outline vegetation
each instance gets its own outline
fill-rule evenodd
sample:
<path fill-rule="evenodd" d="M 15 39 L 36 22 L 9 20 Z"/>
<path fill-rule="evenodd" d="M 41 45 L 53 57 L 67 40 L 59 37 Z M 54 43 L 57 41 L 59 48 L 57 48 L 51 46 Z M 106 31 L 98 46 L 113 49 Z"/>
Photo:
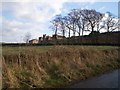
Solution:
<path fill-rule="evenodd" d="M 93 31 L 99 32 L 103 29 L 107 30 L 105 31 L 107 32 L 111 32 L 118 29 L 119 25 L 118 26 L 118 21 L 117 17 L 115 17 L 109 12 L 107 12 L 108 16 L 107 17 L 106 13 L 101 13 L 95 10 L 91 9 L 92 10 L 86 9 L 72 9 L 66 16 L 58 15 L 57 14 L 51 22 L 52 24 L 51 28 L 55 31 L 55 35 L 56 35 L 61 32 L 63 36 L 63 39 L 67 32 L 69 39 L 71 35 L 72 32 L 73 35 L 71 36 L 74 36 L 78 34 L 79 36 L 83 36 L 85 31 L 93 33 L 91 32 L 95 32 Z"/>
<path fill-rule="evenodd" d="M 118 56 L 118 53 L 120 50 L 118 47 L 108 46 L 46 46 L 30 47 L 32 46 L 27 47 L 23 46 L 25 47 L 3 47 L 2 63 L 3 69 L 3 74 L 2 72 L 3 78 L 3 88 L 30 88 L 28 87 L 34 88 L 38 87 L 36 88 L 59 87 L 63 87 L 68 85 L 72 83 L 77 80 L 83 80 L 96 75 L 110 70 L 119 68 L 120 66 L 120 60 Z"/>
<path fill-rule="evenodd" d="M 31 33 L 27 32 L 24 37 L 23 40 L 27 43 L 29 43 L 29 41 L 31 38 Z"/>
<path fill-rule="evenodd" d="M 27 44 L 18 44 L 20 43 L 13 44 L 9 44 L 5 43 L 3 48 L 2 57 L 2 70 L 3 88 L 38 88 L 59 87 L 64 87 L 68 85 L 69 85 L 77 80 L 84 80 L 88 78 L 107 71 L 115 69 L 120 68 L 120 60 L 118 56 L 118 54 L 120 51 L 119 47 L 107 46 L 77 46 L 77 45 L 82 45 L 82 44 L 87 45 L 87 44 L 92 45 L 102 45 L 100 44 L 109 45 L 119 45 L 118 39 L 119 33 L 120 32 L 114 33 L 108 33 L 118 29 L 119 27 L 118 19 L 114 17 L 110 12 L 108 16 L 107 16 L 103 13 L 97 12 L 96 10 L 80 9 L 72 9 L 66 16 L 58 15 L 57 14 L 51 22 L 52 23 L 52 27 L 54 30 L 53 40 L 44 40 L 45 36 L 44 34 L 42 42 L 39 43 L 42 45 L 62 45 L 61 46 L 57 46 L 30 46 L 29 41 L 31 39 L 31 35 L 29 32 L 25 34 L 24 39 L 25 43 Z M 62 33 L 63 39 L 57 39 L 57 34 L 61 32 Z M 85 31 L 89 31 L 91 33 L 87 36 L 83 36 Z M 106 33 L 101 34 L 100 32 L 103 28 L 105 29 L 107 33 Z M 66 35 L 68 35 L 68 38 L 65 38 Z M 6 45 L 10 45 L 11 47 L 6 46 Z M 71 46 L 66 46 L 70 44 Z M 22 45 L 20 46 L 18 48 L 18 45 Z M 38 44 L 34 44 L 32 45 L 36 45 Z M 74 46 L 71 45 L 76 45 L 76 46 Z"/>
<path fill-rule="evenodd" d="M 40 53 L 43 52 L 44 52 L 51 48 L 53 46 L 17 46 L 13 47 L 5 46 L 4 45 L 2 54 L 5 55 L 9 55 L 7 54 L 11 55 L 15 54 L 24 53 L 27 51 L 34 51 L 35 49 L 35 51 Z"/>

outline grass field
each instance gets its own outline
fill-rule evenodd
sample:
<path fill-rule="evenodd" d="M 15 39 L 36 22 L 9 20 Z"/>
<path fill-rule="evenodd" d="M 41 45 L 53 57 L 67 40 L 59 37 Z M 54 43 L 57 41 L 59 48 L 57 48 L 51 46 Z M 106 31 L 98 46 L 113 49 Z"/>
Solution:
<path fill-rule="evenodd" d="M 117 46 L 77 46 L 79 45 L 73 46 L 69 46 L 65 45 L 67 46 L 34 46 L 14 47 L 3 47 L 2 50 L 2 58 L 3 64 L 2 62 L 3 70 L 3 87 L 6 88 L 16 88 L 20 87 L 25 88 L 25 87 L 38 88 L 43 87 L 41 88 L 52 87 L 61 87 L 66 86 L 72 83 L 77 80 L 83 80 L 94 76 L 104 72 L 119 68 L 120 66 L 120 60 L 118 56 L 118 54 L 120 50 Z"/>
<path fill-rule="evenodd" d="M 33 50 L 37 51 L 39 53 L 44 52 L 48 50 L 54 46 L 24 46 L 20 47 L 22 46 L 15 47 L 11 47 L 5 46 L 6 47 L 2 47 L 2 53 L 3 55 L 10 54 L 19 54 L 20 52 L 24 52 L 30 50 L 32 51 Z M 102 50 L 115 49 L 120 47 L 117 46 L 78 46 L 80 45 L 73 46 L 69 46 L 71 45 L 67 46 L 67 44 L 65 47 L 76 48 L 80 49 L 78 48 L 88 48 Z"/>
<path fill-rule="evenodd" d="M 10 54 L 19 54 L 20 52 L 24 52 L 30 50 L 32 50 L 30 51 L 34 50 L 38 52 L 44 52 L 51 48 L 53 46 L 24 46 L 12 47 L 4 46 L 6 47 L 2 47 L 2 53 L 3 55 Z"/>

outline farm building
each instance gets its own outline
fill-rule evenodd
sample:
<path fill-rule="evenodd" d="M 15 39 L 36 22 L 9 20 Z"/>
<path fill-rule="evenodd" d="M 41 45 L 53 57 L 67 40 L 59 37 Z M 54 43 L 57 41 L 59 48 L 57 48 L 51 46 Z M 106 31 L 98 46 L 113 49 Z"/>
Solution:
<path fill-rule="evenodd" d="M 39 43 L 39 40 L 35 39 L 33 39 L 28 42 L 31 44 L 35 44 Z"/>

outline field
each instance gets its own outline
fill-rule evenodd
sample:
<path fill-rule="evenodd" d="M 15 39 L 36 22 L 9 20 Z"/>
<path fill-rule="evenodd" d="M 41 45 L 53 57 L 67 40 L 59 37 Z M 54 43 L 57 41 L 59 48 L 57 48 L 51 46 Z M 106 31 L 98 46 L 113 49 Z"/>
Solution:
<path fill-rule="evenodd" d="M 20 54 L 18 53 L 23 52 L 31 50 L 31 51 L 34 50 L 38 52 L 43 52 L 47 51 L 54 46 L 25 46 L 11 47 L 6 46 L 2 48 L 2 53 L 3 55 L 10 54 Z M 82 48 L 88 48 L 102 50 L 115 49 L 119 47 L 115 46 L 83 46 L 75 45 L 77 46 L 68 45 L 70 46 L 64 45 L 66 47 L 75 48 L 79 48 L 77 49 Z"/>
<path fill-rule="evenodd" d="M 79 45 L 73 46 L 64 46 L 60 45 L 62 46 L 33 46 L 15 47 L 11 47 L 5 46 L 7 47 L 2 47 L 2 58 L 3 74 L 2 72 L 3 78 L 3 88 L 26 88 L 24 87 L 39 88 L 58 87 L 65 87 L 78 80 L 84 80 L 90 77 L 92 77 L 101 73 L 115 69 L 119 68 L 120 66 L 120 60 L 118 56 L 118 54 L 120 50 L 117 46 L 77 46 Z"/>

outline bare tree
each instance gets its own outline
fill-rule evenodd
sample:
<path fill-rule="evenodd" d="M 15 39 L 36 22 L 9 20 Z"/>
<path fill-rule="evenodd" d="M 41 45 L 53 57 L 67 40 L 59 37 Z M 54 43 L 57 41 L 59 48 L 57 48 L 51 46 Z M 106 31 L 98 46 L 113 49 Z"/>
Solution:
<path fill-rule="evenodd" d="M 54 21 L 51 21 L 53 25 L 55 28 L 55 35 L 57 35 L 58 28 L 59 24 L 59 20 L 60 22 L 58 15 L 56 15 L 54 19 L 52 20 Z"/>
<path fill-rule="evenodd" d="M 117 27 L 118 25 L 118 31 L 120 31 L 120 18 L 118 18 Z"/>
<path fill-rule="evenodd" d="M 78 14 L 77 24 L 79 32 L 78 30 L 79 37 L 81 34 L 81 32 L 83 37 L 83 32 L 86 31 L 87 31 L 89 30 L 85 27 L 88 27 L 89 23 L 88 22 L 84 17 L 82 14 L 83 12 L 83 10 L 79 9 L 77 10 Z"/>
<path fill-rule="evenodd" d="M 51 21 L 52 25 L 52 28 L 55 32 L 55 39 L 57 39 L 56 35 L 57 37 L 57 35 L 60 24 L 61 20 L 61 16 L 60 15 L 56 15 L 54 19 Z"/>
<path fill-rule="evenodd" d="M 104 26 L 107 31 L 107 32 L 111 32 L 117 29 L 119 25 L 118 24 L 118 20 L 109 12 L 108 11 L 108 15 L 104 21 L 105 26 Z"/>
<path fill-rule="evenodd" d="M 31 38 L 31 33 L 29 32 L 28 31 L 25 35 L 23 40 L 27 43 L 29 43 L 29 41 Z"/>
<path fill-rule="evenodd" d="M 65 36 L 65 19 L 60 15 L 56 18 L 59 18 L 58 27 L 58 29 L 61 33 L 62 31 L 63 40 Z"/>
<path fill-rule="evenodd" d="M 72 30 L 72 27 L 70 17 L 66 16 L 62 19 L 64 19 L 64 24 L 66 28 L 68 31 L 68 36 L 70 39 L 71 33 L 70 31 Z"/>
<path fill-rule="evenodd" d="M 75 24 L 76 28 L 75 27 L 76 31 L 75 29 L 74 31 L 78 33 L 79 37 L 80 36 L 82 27 L 81 24 L 82 26 L 81 17 L 82 17 L 81 13 L 81 9 L 74 9 L 72 10 L 73 16 L 75 18 L 73 18 L 76 25 Z M 78 29 L 78 32 L 77 30 Z"/>
<path fill-rule="evenodd" d="M 105 23 L 101 22 L 96 25 L 97 32 L 101 32 L 99 31 L 105 27 L 103 24 Z M 102 24 L 101 25 L 101 23 L 102 23 Z"/>
<path fill-rule="evenodd" d="M 70 13 L 68 13 L 68 17 L 69 17 L 72 29 L 73 33 L 73 36 L 75 36 L 77 25 L 78 24 L 76 24 L 79 19 L 79 15 L 77 11 L 77 9 L 72 9 Z"/>
<path fill-rule="evenodd" d="M 90 31 L 91 32 L 90 35 L 94 35 L 93 34 L 97 35 L 101 32 L 99 32 L 102 28 L 106 28 L 107 30 L 107 32 L 116 30 L 118 28 L 119 24 L 114 18 L 110 16 L 104 21 L 103 22 L 104 14 L 96 11 L 96 10 L 80 9 L 73 9 L 67 14 L 68 15 L 63 17 L 60 15 L 56 15 L 52 22 L 55 29 L 55 34 L 56 36 L 58 31 L 62 32 L 63 37 L 65 36 L 65 32 L 68 32 L 68 36 L 70 39 L 71 33 L 72 30 L 73 34 L 73 39 L 75 39 L 74 41 L 76 42 L 75 40 L 77 40 L 75 36 L 76 34 L 77 32 L 80 37 L 82 35 L 83 37 L 83 33 L 86 31 Z"/>
<path fill-rule="evenodd" d="M 103 17 L 103 15 L 101 13 L 94 10 L 90 10 L 84 9 L 84 11 L 83 9 L 81 13 L 84 18 L 87 22 L 89 22 L 88 30 L 91 30 L 93 33 L 95 26 L 96 28 L 97 23 L 98 25 L 100 21 Z"/>

